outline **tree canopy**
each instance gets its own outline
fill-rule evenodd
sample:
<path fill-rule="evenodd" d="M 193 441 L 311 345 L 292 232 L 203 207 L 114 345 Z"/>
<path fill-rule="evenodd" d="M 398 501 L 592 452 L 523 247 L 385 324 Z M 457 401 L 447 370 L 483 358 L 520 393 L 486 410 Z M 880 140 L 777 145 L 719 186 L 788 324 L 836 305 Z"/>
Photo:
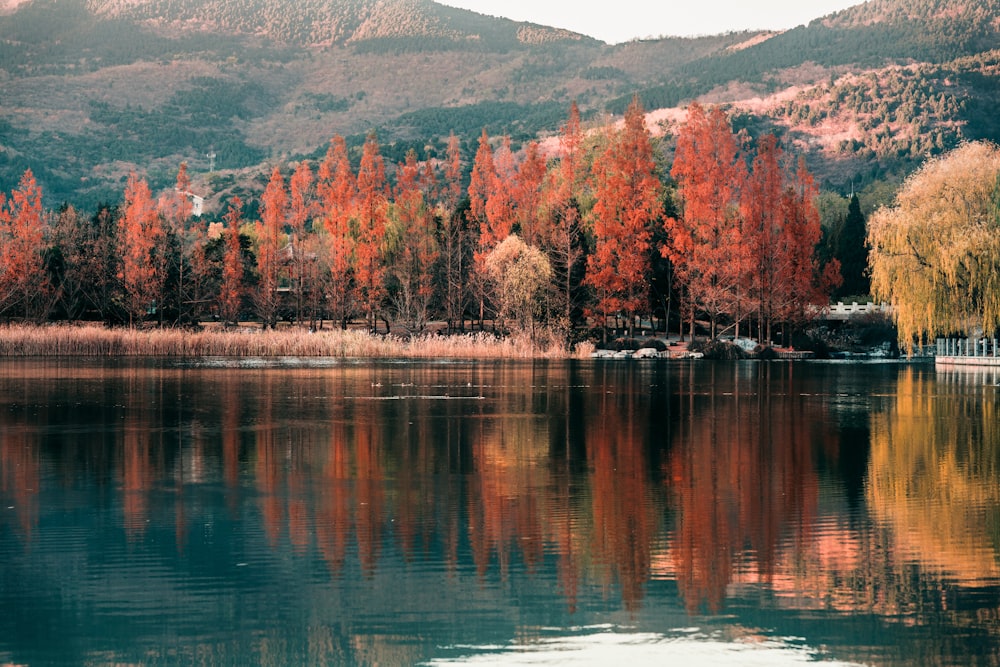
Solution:
<path fill-rule="evenodd" d="M 916 338 L 959 332 L 973 333 L 980 327 L 985 335 L 995 334 L 1000 326 L 1000 148 L 988 143 L 976 142 L 966 144 L 941 157 L 929 161 L 904 184 L 893 205 L 876 211 L 869 224 L 870 263 L 873 297 L 891 303 L 901 344 L 911 350 Z"/>

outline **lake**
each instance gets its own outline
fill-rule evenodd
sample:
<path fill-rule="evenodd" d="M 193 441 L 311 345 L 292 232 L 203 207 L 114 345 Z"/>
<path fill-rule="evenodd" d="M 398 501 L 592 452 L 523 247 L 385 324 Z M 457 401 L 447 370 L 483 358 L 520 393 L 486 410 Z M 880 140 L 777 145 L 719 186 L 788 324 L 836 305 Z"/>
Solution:
<path fill-rule="evenodd" d="M 209 360 L 200 363 L 0 360 L 0 664 L 29 665 L 296 665 L 525 664 L 886 665 L 997 665 L 1000 661 L 1000 389 L 990 372 L 936 372 L 933 365 L 904 363 L 571 361 L 525 363 L 277 362 Z"/>

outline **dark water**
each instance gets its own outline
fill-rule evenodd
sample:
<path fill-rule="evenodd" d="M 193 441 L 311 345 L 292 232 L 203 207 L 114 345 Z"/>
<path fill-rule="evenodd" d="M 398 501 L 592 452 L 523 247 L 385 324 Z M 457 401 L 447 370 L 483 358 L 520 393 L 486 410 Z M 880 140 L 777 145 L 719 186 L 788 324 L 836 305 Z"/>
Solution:
<path fill-rule="evenodd" d="M 989 374 L 936 373 L 932 366 L 789 363 L 341 363 L 322 368 L 174 367 L 170 365 L 0 361 L 0 665 L 181 664 L 618 664 L 793 665 L 811 662 L 883 665 L 997 665 L 1000 660 L 1000 390 Z"/>

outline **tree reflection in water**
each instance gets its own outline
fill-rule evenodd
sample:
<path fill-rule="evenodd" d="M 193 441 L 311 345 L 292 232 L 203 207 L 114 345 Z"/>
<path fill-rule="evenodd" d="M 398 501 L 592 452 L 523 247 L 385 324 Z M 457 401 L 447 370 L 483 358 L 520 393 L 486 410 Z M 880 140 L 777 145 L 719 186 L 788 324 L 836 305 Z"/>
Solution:
<path fill-rule="evenodd" d="M 41 517 L 60 510 L 45 505 L 46 495 L 73 488 L 111 499 L 120 535 L 131 544 L 164 539 L 159 526 L 168 525 L 179 554 L 214 524 L 209 496 L 219 491 L 228 521 L 290 563 L 318 562 L 329 583 L 368 582 L 376 592 L 396 570 L 442 572 L 453 585 L 488 589 L 526 579 L 557 589 L 567 614 L 579 614 L 581 597 L 617 598 L 627 615 L 641 615 L 655 581 L 674 581 L 680 606 L 690 615 L 715 614 L 762 599 L 775 609 L 858 612 L 919 624 L 946 621 L 995 636 L 996 608 L 952 603 L 959 590 L 995 591 L 1000 579 L 1000 418 L 995 385 L 973 376 L 901 367 L 877 394 L 850 384 L 850 371 L 835 367 L 756 363 L 640 366 L 576 364 L 339 365 L 325 369 L 181 369 L 25 363 L 0 369 L 0 494 L 17 537 L 29 550 L 38 537 Z M 317 659 L 402 658 L 403 637 L 361 630 L 346 621 L 350 642 L 331 627 L 309 627 L 310 656 Z M 864 493 L 854 501 L 841 470 L 848 451 L 861 452 Z M 258 655 L 284 654 L 278 637 Z"/>

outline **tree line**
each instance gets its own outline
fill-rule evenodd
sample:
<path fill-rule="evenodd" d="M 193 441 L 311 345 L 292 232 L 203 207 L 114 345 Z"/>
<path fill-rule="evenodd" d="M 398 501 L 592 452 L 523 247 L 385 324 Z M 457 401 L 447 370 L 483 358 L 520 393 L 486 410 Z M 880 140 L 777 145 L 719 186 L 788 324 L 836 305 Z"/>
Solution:
<path fill-rule="evenodd" d="M 206 223 L 193 218 L 188 170 L 181 164 L 174 189 L 156 197 L 138 173 L 128 177 L 122 201 L 87 215 L 68 205 L 55 212 L 42 210 L 41 192 L 29 168 L 9 197 L 0 192 L 0 317 L 11 319 L 99 319 L 111 324 L 189 324 L 213 318 L 230 325 L 252 317 L 268 328 L 285 319 L 315 328 L 363 319 L 369 329 L 422 331 L 430 320 L 445 320 L 452 331 L 488 326 L 503 331 L 554 336 L 568 342 L 587 328 L 628 330 L 653 320 L 662 330 L 671 321 L 693 335 L 699 322 L 712 334 L 752 331 L 766 341 L 780 325 L 802 323 L 840 280 L 837 260 L 821 265 L 815 252 L 821 236 L 815 185 L 802 160 L 787 156 L 773 135 L 762 137 L 754 148 L 734 130 L 724 110 L 690 106 L 688 122 L 679 130 L 675 160 L 667 173 L 636 98 L 620 124 L 584 132 L 575 103 L 552 148 L 533 141 L 515 153 L 508 138 L 481 134 L 471 168 L 464 164 L 458 138 L 452 133 L 443 157 L 420 162 L 412 150 L 399 165 L 387 166 L 374 133 L 368 136 L 355 169 L 343 137 L 334 136 L 322 160 L 299 162 L 290 174 L 275 166 L 255 207 L 232 196 L 219 221 Z"/>

